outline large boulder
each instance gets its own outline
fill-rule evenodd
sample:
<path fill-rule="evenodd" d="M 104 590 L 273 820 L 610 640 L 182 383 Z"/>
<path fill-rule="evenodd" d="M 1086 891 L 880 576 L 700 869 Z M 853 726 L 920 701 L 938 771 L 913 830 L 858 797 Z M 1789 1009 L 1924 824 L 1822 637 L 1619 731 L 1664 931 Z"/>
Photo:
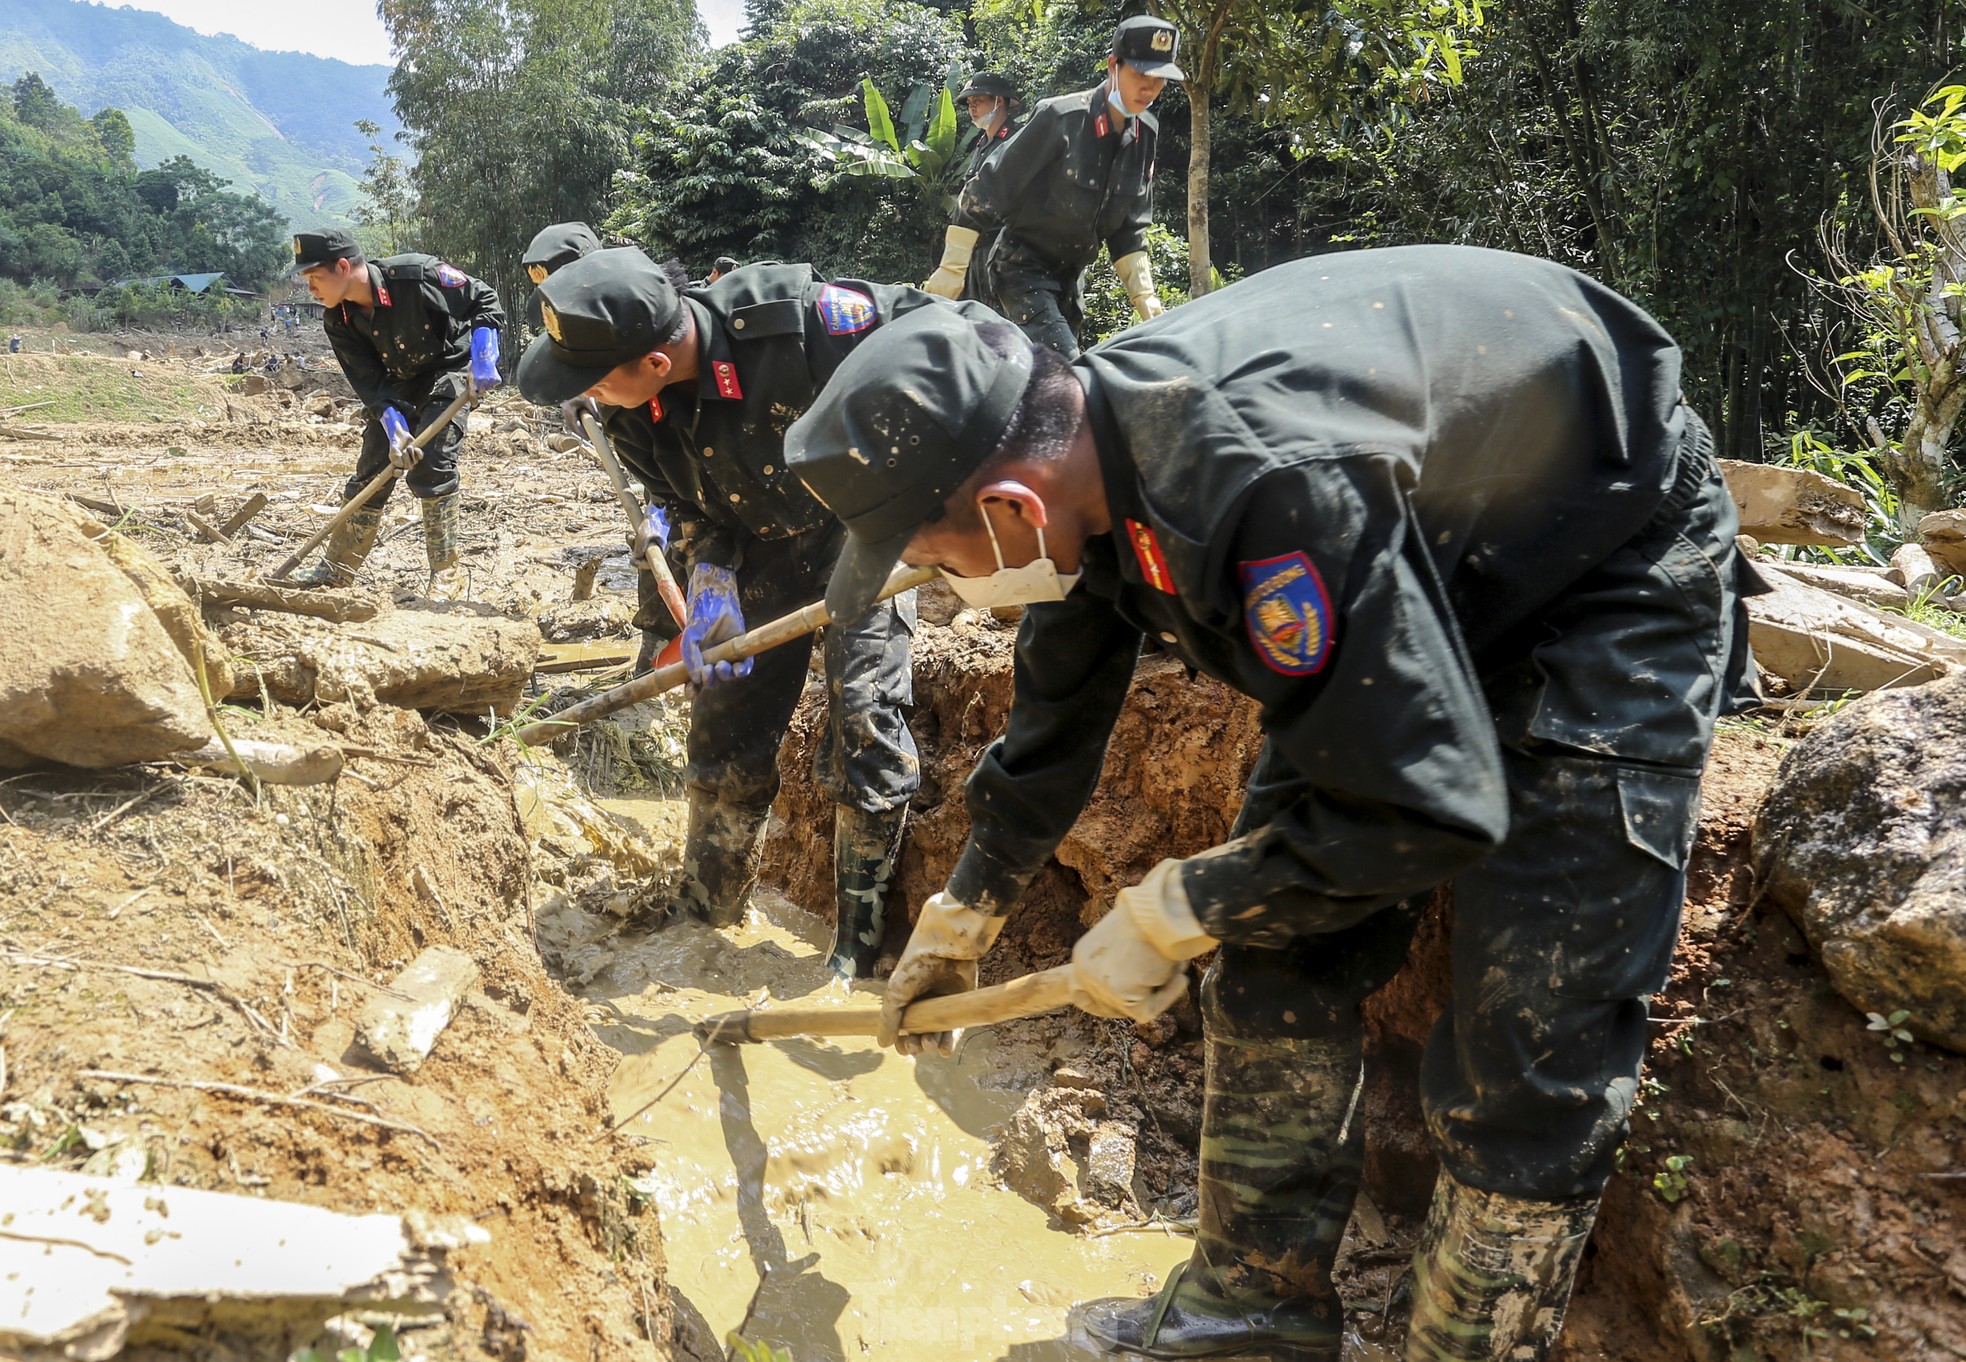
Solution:
<path fill-rule="evenodd" d="M 384 611 L 372 619 L 344 623 L 263 612 L 224 627 L 221 638 L 246 664 L 234 685 L 241 698 L 265 694 L 293 706 L 352 701 L 362 710 L 378 703 L 402 708 L 483 716 L 488 710 L 505 715 L 517 708 L 540 653 L 540 633 L 532 621 L 508 618 L 479 606 L 430 604 Z"/>
<path fill-rule="evenodd" d="M 1909 1014 L 1903 1025 L 1922 1039 L 1966 1052 L 1966 751 L 1958 737 L 1966 728 L 1966 676 L 1955 674 L 1928 686 L 1884 693 L 1860 700 L 1824 722 L 1784 758 L 1778 780 L 1756 823 L 1757 868 L 1768 896 L 1794 918 L 1841 994 L 1863 1012 Z"/>
<path fill-rule="evenodd" d="M 154 560 L 69 503 L 18 491 L 0 491 L 0 689 L 0 765 L 21 766 L 49 760 L 84 767 L 105 767 L 159 758 L 200 747 L 213 735 L 189 655 L 204 648 L 216 694 L 231 684 L 188 599 Z"/>

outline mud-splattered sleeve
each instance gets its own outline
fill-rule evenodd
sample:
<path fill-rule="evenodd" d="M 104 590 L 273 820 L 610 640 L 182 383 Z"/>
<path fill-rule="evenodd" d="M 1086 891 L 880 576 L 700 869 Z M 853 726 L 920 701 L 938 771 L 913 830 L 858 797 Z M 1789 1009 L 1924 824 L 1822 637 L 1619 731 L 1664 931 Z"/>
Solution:
<path fill-rule="evenodd" d="M 1013 701 L 1005 735 L 984 754 L 967 784 L 966 799 L 971 822 L 970 837 L 947 886 L 960 902 L 994 916 L 1007 913 L 1074 823 L 1093 790 L 1138 657 L 1141 635 L 1104 599 L 1081 591 L 1063 601 L 1028 607 L 1016 648 Z"/>
<path fill-rule="evenodd" d="M 1238 686 L 1261 703 L 1266 742 L 1303 783 L 1263 826 L 1186 861 L 1181 877 L 1197 916 L 1211 935 L 1233 942 L 1277 947 L 1294 936 L 1332 931 L 1452 878 L 1499 844 L 1507 828 L 1507 795 L 1493 718 L 1405 494 L 1397 459 L 1312 460 L 1266 475 L 1240 501 L 1224 563 L 1241 606 Z"/>

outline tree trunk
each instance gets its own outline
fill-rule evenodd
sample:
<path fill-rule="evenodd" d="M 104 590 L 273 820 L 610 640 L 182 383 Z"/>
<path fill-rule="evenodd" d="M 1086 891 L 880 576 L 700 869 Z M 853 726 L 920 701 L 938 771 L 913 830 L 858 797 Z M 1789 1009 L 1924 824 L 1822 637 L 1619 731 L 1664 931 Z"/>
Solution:
<path fill-rule="evenodd" d="M 1188 218 L 1190 285 L 1190 298 L 1199 298 L 1209 291 L 1212 271 L 1208 203 L 1210 144 L 1211 131 L 1208 92 L 1191 81 L 1187 87 L 1191 112 L 1191 149 L 1188 179 Z"/>

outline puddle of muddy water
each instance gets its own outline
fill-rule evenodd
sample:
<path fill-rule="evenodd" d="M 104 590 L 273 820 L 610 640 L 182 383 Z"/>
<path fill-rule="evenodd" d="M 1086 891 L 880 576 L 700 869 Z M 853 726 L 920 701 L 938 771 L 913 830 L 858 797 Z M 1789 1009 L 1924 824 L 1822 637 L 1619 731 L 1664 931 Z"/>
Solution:
<path fill-rule="evenodd" d="M 616 1121 L 630 1116 L 681 1075 L 673 1090 L 624 1129 L 645 1141 L 651 1169 L 640 1183 L 659 1205 L 670 1280 L 720 1338 L 751 1315 L 745 1334 L 789 1348 L 798 1362 L 853 1359 L 1049 1362 L 1107 1357 L 1071 1329 L 1072 1306 L 1101 1296 L 1148 1294 L 1189 1251 L 1189 1241 L 1155 1227 L 1084 1237 L 1048 1227 L 1046 1212 L 991 1181 L 989 1138 L 1045 1067 L 1043 1054 L 989 1031 L 972 1034 L 959 1058 L 903 1058 L 856 1039 L 716 1047 L 702 1058 L 689 1027 L 702 1018 L 767 1001 L 864 1005 L 871 987 L 851 992 L 831 979 L 823 963 L 826 928 L 781 899 L 760 893 L 744 925 L 721 932 L 686 923 L 647 937 L 623 937 L 611 961 L 581 992 L 611 1017 L 596 1032 L 626 1055 L 609 1093 Z M 607 807 L 669 832 L 678 827 L 673 804 L 610 800 Z"/>

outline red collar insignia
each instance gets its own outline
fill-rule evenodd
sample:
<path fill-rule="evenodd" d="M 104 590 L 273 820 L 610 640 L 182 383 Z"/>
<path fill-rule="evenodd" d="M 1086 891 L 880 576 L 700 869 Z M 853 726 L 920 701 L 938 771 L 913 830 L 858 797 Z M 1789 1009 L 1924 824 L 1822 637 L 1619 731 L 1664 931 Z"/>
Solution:
<path fill-rule="evenodd" d="M 382 306 L 393 306 L 391 296 L 385 283 L 378 279 L 375 288 L 378 303 Z"/>
<path fill-rule="evenodd" d="M 647 404 L 653 421 L 660 423 L 663 419 L 664 413 L 658 396 L 651 398 Z"/>
<path fill-rule="evenodd" d="M 736 400 L 741 399 L 743 395 L 734 364 L 728 361 L 715 361 L 712 366 L 718 395 L 723 398 Z"/>
<path fill-rule="evenodd" d="M 1126 521 L 1128 533 L 1141 573 L 1147 584 L 1166 594 L 1178 594 L 1162 549 L 1155 532 L 1151 527 L 1129 517 Z"/>
<path fill-rule="evenodd" d="M 1108 135 L 1109 127 L 1107 116 L 1103 112 L 1095 118 L 1095 135 L 1102 139 Z"/>

